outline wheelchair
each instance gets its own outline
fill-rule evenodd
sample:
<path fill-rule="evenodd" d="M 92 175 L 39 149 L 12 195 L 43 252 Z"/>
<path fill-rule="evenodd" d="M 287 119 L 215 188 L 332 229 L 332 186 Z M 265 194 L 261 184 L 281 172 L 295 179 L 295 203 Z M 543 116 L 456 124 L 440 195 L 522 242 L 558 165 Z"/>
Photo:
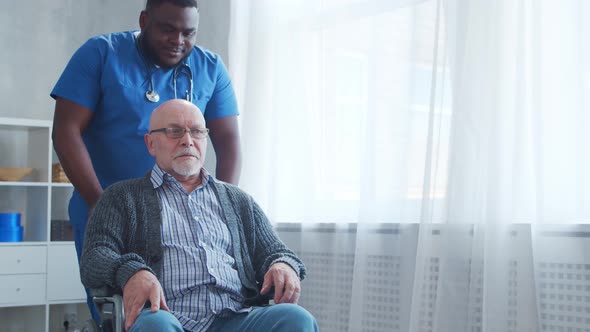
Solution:
<path fill-rule="evenodd" d="M 124 332 L 125 322 L 125 318 L 123 306 L 123 300 L 122 296 L 118 294 L 115 294 L 111 296 L 94 296 L 93 300 L 101 318 L 101 322 L 100 326 L 92 319 L 87 320 L 82 328 L 82 332 Z"/>

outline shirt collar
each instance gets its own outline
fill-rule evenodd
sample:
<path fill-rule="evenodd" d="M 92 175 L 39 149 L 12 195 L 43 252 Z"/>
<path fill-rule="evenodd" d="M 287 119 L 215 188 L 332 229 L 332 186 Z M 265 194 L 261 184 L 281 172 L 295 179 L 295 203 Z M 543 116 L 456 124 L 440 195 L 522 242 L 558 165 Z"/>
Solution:
<path fill-rule="evenodd" d="M 166 182 L 171 181 L 178 182 L 173 176 L 168 173 L 164 172 L 156 163 L 152 170 L 150 179 L 155 190 L 160 187 Z M 207 186 L 211 178 L 211 176 L 205 168 L 201 168 L 200 174 L 201 180 L 201 185 L 198 187 L 203 187 Z"/>

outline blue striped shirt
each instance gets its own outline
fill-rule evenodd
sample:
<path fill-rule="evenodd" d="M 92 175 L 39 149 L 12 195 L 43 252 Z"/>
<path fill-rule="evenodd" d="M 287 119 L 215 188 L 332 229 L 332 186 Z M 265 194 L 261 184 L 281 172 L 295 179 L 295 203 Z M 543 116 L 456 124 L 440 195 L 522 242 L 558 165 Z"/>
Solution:
<path fill-rule="evenodd" d="M 215 193 L 209 184 L 211 177 L 204 168 L 201 172 L 202 184 L 189 194 L 174 177 L 164 172 L 156 164 L 150 177 L 161 203 L 163 256 L 161 281 L 165 297 L 172 314 L 177 317 L 186 331 L 205 331 L 217 316 L 222 316 L 230 312 L 243 312 L 241 289 L 241 284 L 232 254 L 231 236 L 223 218 L 223 214 Z"/>

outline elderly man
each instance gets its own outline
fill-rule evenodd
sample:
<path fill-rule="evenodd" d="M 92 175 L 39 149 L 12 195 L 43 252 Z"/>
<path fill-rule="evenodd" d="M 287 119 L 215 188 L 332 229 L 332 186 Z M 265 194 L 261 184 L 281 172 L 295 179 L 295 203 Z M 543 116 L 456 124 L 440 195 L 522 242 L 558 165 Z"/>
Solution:
<path fill-rule="evenodd" d="M 96 205 L 88 225 L 81 262 L 81 279 L 90 290 L 107 286 L 122 291 L 126 316 L 126 329 L 132 331 L 318 331 L 317 323 L 311 314 L 296 304 L 300 294 L 300 280 L 305 276 L 305 267 L 295 254 L 280 241 L 263 212 L 251 197 L 235 186 L 216 180 L 202 167 L 206 152 L 208 131 L 202 114 L 194 104 L 177 98 L 160 105 L 152 114 L 149 133 L 145 135 L 145 144 L 157 162 L 144 178 L 121 181 L 109 187 Z M 274 306 L 261 306 L 266 300 L 274 287 Z"/>

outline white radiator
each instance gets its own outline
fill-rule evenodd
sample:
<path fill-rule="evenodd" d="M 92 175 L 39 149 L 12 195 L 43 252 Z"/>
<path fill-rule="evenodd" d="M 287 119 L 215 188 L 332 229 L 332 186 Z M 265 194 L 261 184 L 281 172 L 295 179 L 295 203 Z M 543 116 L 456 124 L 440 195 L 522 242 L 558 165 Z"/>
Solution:
<path fill-rule="evenodd" d="M 477 239 L 482 234 L 469 225 L 456 226 L 436 225 L 425 226 L 421 235 L 417 224 L 384 224 L 367 226 L 358 238 L 356 225 L 317 224 L 313 226 L 303 226 L 299 224 L 278 224 L 276 230 L 289 247 L 297 253 L 307 266 L 308 274 L 302 285 L 304 289 L 299 303 L 315 315 L 322 332 L 383 332 L 410 331 L 410 325 L 416 331 L 483 331 L 484 324 L 490 330 L 511 332 L 522 331 L 571 331 L 590 332 L 590 254 L 590 231 L 536 230 L 533 238 L 529 225 L 513 225 L 501 242 L 486 250 L 502 250 L 504 260 L 483 265 L 481 259 L 473 261 L 473 252 L 483 252 L 483 239 Z M 483 296 L 504 304 L 499 307 L 485 306 Z M 416 249 L 419 239 L 426 243 L 427 251 L 422 253 Z M 486 283 L 499 292 L 484 290 L 484 277 Z M 416 258 L 424 256 L 421 264 L 417 267 Z"/>

